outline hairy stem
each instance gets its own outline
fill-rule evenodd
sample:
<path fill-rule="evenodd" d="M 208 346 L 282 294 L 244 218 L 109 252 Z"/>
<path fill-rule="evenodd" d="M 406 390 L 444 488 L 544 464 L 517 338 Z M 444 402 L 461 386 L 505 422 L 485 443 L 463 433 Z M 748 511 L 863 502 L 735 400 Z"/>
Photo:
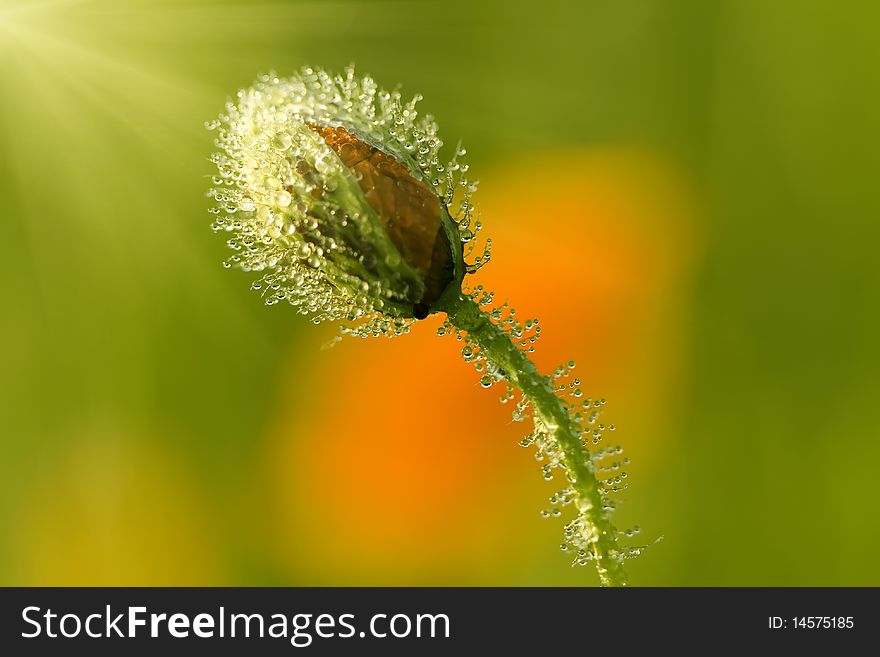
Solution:
<path fill-rule="evenodd" d="M 623 565 L 622 552 L 618 544 L 618 533 L 604 508 L 604 503 L 589 452 L 581 441 L 578 427 L 570 417 L 567 403 L 556 395 L 548 377 L 541 375 L 527 355 L 512 342 L 508 333 L 494 323 L 470 298 L 455 291 L 441 299 L 438 306 L 447 313 L 450 322 L 468 335 L 484 354 L 502 369 L 507 380 L 520 389 L 532 405 L 535 417 L 560 448 L 571 485 L 577 495 L 577 511 L 590 530 L 592 555 L 602 586 L 627 586 L 628 578 Z"/>

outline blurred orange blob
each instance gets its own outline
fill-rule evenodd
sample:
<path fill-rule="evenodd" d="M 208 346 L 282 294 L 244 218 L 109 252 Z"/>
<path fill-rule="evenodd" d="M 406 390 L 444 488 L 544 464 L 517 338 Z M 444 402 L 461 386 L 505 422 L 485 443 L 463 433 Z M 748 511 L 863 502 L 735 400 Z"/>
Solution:
<path fill-rule="evenodd" d="M 60 453 L 52 455 L 52 461 L 39 469 L 40 475 L 20 504 L 14 547 L 15 572 L 20 584 L 31 586 L 200 586 L 225 584 L 220 545 L 209 519 L 211 508 L 195 488 L 191 473 L 156 440 L 140 440 L 129 432 L 102 429 L 88 430 L 70 437 Z"/>
<path fill-rule="evenodd" d="M 286 366 L 265 464 L 273 520 L 269 528 L 275 559 L 293 577 L 315 584 L 498 584 L 519 581 L 557 546 L 537 514 L 548 495 L 564 484 L 542 482 L 535 463 L 515 442 L 531 430 L 530 423 L 511 422 L 512 404 L 499 404 L 500 386 L 487 391 L 478 386 L 478 374 L 460 358 L 462 343 L 435 335 L 441 316 L 416 323 L 410 335 L 392 340 L 346 340 L 328 352 L 296 357 Z M 693 193 L 673 165 L 650 153 L 610 149 L 549 154 L 496 168 L 483 177 L 477 203 L 493 247 L 491 264 L 466 283 L 496 291 L 497 304 L 509 298 L 520 319 L 539 316 L 543 333 L 533 356 L 543 372 L 574 358 L 585 395 L 610 398 L 608 420 L 621 428 L 612 434 L 644 470 L 656 448 L 649 443 L 667 440 L 681 364 L 682 322 L 695 249 Z"/>

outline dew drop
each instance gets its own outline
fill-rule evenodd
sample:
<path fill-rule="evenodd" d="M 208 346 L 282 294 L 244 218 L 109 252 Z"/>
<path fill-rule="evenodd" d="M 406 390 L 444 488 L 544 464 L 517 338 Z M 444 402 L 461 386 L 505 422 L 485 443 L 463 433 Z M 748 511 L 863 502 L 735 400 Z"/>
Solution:
<path fill-rule="evenodd" d="M 288 133 L 284 132 L 280 132 L 275 134 L 273 141 L 274 145 L 280 150 L 284 151 L 290 148 L 292 141 L 291 137 Z"/>

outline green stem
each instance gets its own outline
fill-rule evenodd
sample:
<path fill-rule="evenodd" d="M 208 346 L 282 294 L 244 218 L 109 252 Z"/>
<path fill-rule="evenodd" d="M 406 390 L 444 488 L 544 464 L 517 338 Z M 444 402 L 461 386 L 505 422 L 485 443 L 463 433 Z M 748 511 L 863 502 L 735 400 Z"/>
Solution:
<path fill-rule="evenodd" d="M 561 449 L 572 486 L 577 495 L 578 512 L 591 531 L 592 539 L 591 550 L 602 586 L 627 586 L 628 578 L 623 565 L 622 552 L 618 544 L 618 533 L 604 508 L 604 504 L 589 452 L 580 440 L 578 428 L 569 415 L 567 404 L 556 394 L 548 378 L 541 375 L 527 355 L 512 342 L 508 333 L 494 323 L 470 298 L 455 291 L 438 300 L 437 308 L 446 312 L 451 323 L 468 334 L 469 338 L 478 345 L 482 353 L 502 369 L 507 380 L 520 389 L 532 405 L 536 417 Z"/>

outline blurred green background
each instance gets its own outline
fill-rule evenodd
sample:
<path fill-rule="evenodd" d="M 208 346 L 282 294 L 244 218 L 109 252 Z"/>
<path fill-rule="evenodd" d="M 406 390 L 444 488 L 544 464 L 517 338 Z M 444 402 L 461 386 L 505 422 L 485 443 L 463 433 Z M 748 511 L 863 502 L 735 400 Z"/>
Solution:
<path fill-rule="evenodd" d="M 558 547 L 562 524 L 537 515 L 550 491 L 529 454 L 514 444 L 523 430 L 456 356 L 456 343 L 426 327 L 395 341 L 350 341 L 321 352 L 332 329 L 314 327 L 285 307 L 263 308 L 245 273 L 223 271 L 224 241 L 208 231 L 211 135 L 202 125 L 261 71 L 291 72 L 306 63 L 337 71 L 352 62 L 383 84 L 425 94 L 422 110 L 436 114 L 448 144 L 462 139 L 469 151 L 487 235 L 497 238 L 486 280 L 525 313 L 546 319 L 538 360 L 546 369 L 574 355 L 589 395 L 607 397 L 619 439 L 633 460 L 619 523 L 641 525 L 644 543 L 666 536 L 631 564 L 633 583 L 645 585 L 880 585 L 878 307 L 880 125 L 880 8 L 865 2 L 649 0 L 614 2 L 297 2 L 194 0 L 0 0 L 0 214 L 2 221 L 0 363 L 0 584 L 430 584 L 577 585 L 597 583 L 591 569 L 572 569 Z M 446 400 L 460 400 L 461 417 L 448 412 Z"/>

